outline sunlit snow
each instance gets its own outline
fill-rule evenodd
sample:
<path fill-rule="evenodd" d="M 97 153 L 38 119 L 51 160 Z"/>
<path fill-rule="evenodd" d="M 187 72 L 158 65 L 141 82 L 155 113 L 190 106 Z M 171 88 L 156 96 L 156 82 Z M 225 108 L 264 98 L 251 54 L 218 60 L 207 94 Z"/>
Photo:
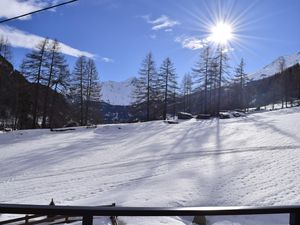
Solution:
<path fill-rule="evenodd" d="M 196 120 L 182 121 L 178 124 L 167 124 L 160 121 L 130 124 L 101 125 L 94 129 L 78 128 L 74 131 L 58 133 L 47 130 L 27 130 L 0 134 L 0 198 L 2 203 L 19 203 L 48 204 L 53 197 L 57 205 L 98 205 L 115 203 L 120 206 L 256 206 L 291 205 L 300 203 L 300 108 L 289 109 L 253 114 L 243 117 L 224 120 Z M 288 224 L 288 215 L 277 216 L 207 217 L 211 224 L 233 224 L 227 221 L 234 221 L 238 224 Z M 186 219 L 177 217 L 144 219 L 119 217 L 129 224 L 189 224 Z"/>

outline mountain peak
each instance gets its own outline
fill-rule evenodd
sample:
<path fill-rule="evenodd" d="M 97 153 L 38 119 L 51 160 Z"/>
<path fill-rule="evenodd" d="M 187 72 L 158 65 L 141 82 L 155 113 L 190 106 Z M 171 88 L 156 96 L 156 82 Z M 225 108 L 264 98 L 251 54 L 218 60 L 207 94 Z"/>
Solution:
<path fill-rule="evenodd" d="M 285 68 L 288 68 L 299 63 L 300 63 L 300 52 L 297 53 L 292 55 L 289 55 L 281 56 L 274 60 L 273 62 L 254 73 L 250 74 L 249 77 L 250 79 L 257 80 L 267 77 L 271 76 L 279 72 L 280 72 L 280 63 L 283 58 L 285 62 Z"/>
<path fill-rule="evenodd" d="M 127 105 L 131 105 L 132 101 L 132 94 L 134 86 L 133 85 L 133 81 L 136 77 L 130 77 L 123 81 L 105 81 L 101 83 L 102 87 L 102 91 L 101 92 L 103 101 L 108 103 L 112 105 L 121 105 L 125 106 Z"/>

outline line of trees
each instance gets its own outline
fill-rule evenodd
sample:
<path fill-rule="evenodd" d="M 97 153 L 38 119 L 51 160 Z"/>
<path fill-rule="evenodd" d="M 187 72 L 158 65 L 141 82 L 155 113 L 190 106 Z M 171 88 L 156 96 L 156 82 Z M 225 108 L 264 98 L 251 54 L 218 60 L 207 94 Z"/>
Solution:
<path fill-rule="evenodd" d="M 204 46 L 201 51 L 197 60 L 190 73 L 185 74 L 180 85 L 178 85 L 176 69 L 172 60 L 168 57 L 164 59 L 158 68 L 152 54 L 148 53 L 142 62 L 139 72 L 139 76 L 134 82 L 135 89 L 133 109 L 131 113 L 142 120 L 166 119 L 170 115 L 176 115 L 177 111 L 209 114 L 217 116 L 221 110 L 238 109 L 245 110 L 249 107 L 255 107 L 270 104 L 281 102 L 281 107 L 288 107 L 288 101 L 292 105 L 295 99 L 300 97 L 300 86 L 299 65 L 287 69 L 284 57 L 279 59 L 279 73 L 274 76 L 257 81 L 251 81 L 245 71 L 245 63 L 243 58 L 235 68 L 231 69 L 228 65 L 229 60 L 227 52 L 222 45 L 215 49 L 210 46 Z M 99 122 L 99 118 L 95 120 L 95 109 L 95 102 L 99 102 L 101 98 L 101 89 L 98 72 L 94 60 L 83 56 L 78 57 L 72 73 L 65 57 L 61 52 L 58 40 L 50 40 L 46 38 L 42 41 L 30 52 L 26 55 L 21 65 L 21 72 L 31 84 L 13 81 L 14 97 L 0 96 L 2 102 L 12 99 L 11 112 L 0 105 L 1 118 L 9 118 L 8 114 L 13 114 L 15 127 L 28 128 L 28 120 L 31 128 L 42 127 L 55 127 L 58 116 L 66 115 L 64 120 L 73 120 L 78 121 L 80 126 L 95 122 Z M 11 47 L 7 39 L 0 37 L 0 56 L 11 60 Z M 72 117 L 61 111 L 62 101 L 66 101 L 72 105 Z M 7 74 L 16 74 L 14 79 L 22 80 L 18 71 L 6 71 Z M 9 88 L 0 84 L 3 93 Z M 13 76 L 6 78 L 2 76 L 1 80 L 12 79 Z"/>
<path fill-rule="evenodd" d="M 98 74 L 96 66 L 92 59 L 88 59 L 84 56 L 80 56 L 77 61 L 73 73 L 73 79 L 71 84 L 70 93 L 73 101 L 79 103 L 80 113 L 79 112 L 80 118 L 80 125 L 87 125 L 89 122 L 90 108 L 91 102 L 100 101 L 101 95 L 101 86 L 98 78 Z"/>
<path fill-rule="evenodd" d="M 157 71 L 153 57 L 151 53 L 148 53 L 142 63 L 141 67 L 139 71 L 139 78 L 135 80 L 134 84 L 135 86 L 134 96 L 135 101 L 134 106 L 136 107 L 135 112 L 136 114 L 140 114 L 142 118 L 148 121 L 154 119 L 161 118 L 166 119 L 168 114 L 176 114 L 176 98 L 178 88 L 176 70 L 173 63 L 170 58 L 166 58 L 162 63 L 158 71 Z M 144 112 L 146 112 L 144 116 Z"/>
<path fill-rule="evenodd" d="M 184 75 L 179 88 L 175 67 L 170 58 L 166 58 L 157 70 L 152 54 L 148 53 L 142 63 L 139 73 L 139 77 L 135 80 L 134 105 L 134 112 L 136 116 L 143 120 L 166 119 L 168 115 L 175 115 L 177 111 L 208 114 L 217 116 L 223 110 L 228 110 L 237 109 L 247 111 L 249 107 L 259 107 L 263 105 L 272 104 L 274 109 L 275 104 L 281 102 L 281 107 L 288 107 L 289 102 L 292 106 L 296 98 L 300 99 L 300 77 L 298 69 L 299 65 L 295 65 L 294 67 L 286 68 L 286 63 L 284 57 L 279 59 L 279 73 L 274 76 L 257 81 L 251 80 L 245 72 L 245 62 L 243 57 L 235 68 L 228 67 L 229 58 L 225 47 L 219 46 L 216 50 L 206 45 L 201 51 L 199 57 L 190 73 Z"/>
<path fill-rule="evenodd" d="M 54 114 L 59 112 L 59 109 L 55 106 L 58 93 L 59 93 L 69 98 L 67 99 L 74 105 L 79 106 L 80 110 L 78 114 L 80 119 L 80 125 L 88 125 L 90 118 L 90 105 L 92 101 L 100 101 L 101 89 L 96 66 L 93 59 L 89 59 L 84 56 L 81 56 L 77 59 L 73 73 L 70 72 L 69 66 L 66 61 L 65 57 L 61 52 L 59 41 L 55 40 L 51 41 L 46 38 L 37 45 L 35 49 L 34 49 L 26 55 L 21 65 L 21 72 L 34 86 L 33 103 L 31 108 L 32 122 L 32 129 L 41 126 L 42 128 L 53 127 L 53 120 Z"/>
<path fill-rule="evenodd" d="M 224 85 L 228 85 L 228 62 L 229 58 L 224 48 L 220 46 L 214 51 L 210 46 L 205 46 L 200 54 L 199 60 L 196 63 L 195 67 L 192 69 L 195 80 L 194 82 L 196 86 L 195 90 L 203 93 L 201 104 L 201 112 L 205 114 L 211 114 L 215 115 L 219 113 L 221 109 L 222 105 L 222 92 L 224 89 Z"/>
<path fill-rule="evenodd" d="M 214 50 L 209 46 L 205 46 L 201 52 L 199 58 L 192 69 L 192 73 L 184 74 L 180 87 L 177 82 L 177 77 L 175 68 L 170 58 L 165 59 L 157 72 L 154 60 L 151 53 L 147 54 L 142 63 L 139 73 L 139 77 L 135 82 L 135 90 L 134 94 L 136 111 L 135 112 L 146 120 L 159 119 L 159 118 L 166 119 L 168 114 L 175 115 L 177 110 L 182 110 L 186 112 L 195 112 L 195 107 L 198 113 L 217 115 L 224 107 L 228 103 L 228 99 L 225 99 L 225 94 L 227 89 L 245 92 L 245 87 L 248 81 L 247 75 L 243 72 L 245 64 L 243 58 L 236 69 L 236 74 L 233 82 L 228 79 L 229 75 L 228 56 L 224 48 L 220 47 Z M 235 100 L 237 107 L 244 109 L 246 105 L 244 97 Z"/>

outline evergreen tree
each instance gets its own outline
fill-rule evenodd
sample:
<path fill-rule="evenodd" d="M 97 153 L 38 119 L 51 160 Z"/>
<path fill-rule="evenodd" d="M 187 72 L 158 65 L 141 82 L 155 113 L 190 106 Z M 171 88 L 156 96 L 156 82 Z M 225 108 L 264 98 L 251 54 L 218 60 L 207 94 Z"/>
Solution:
<path fill-rule="evenodd" d="M 168 108 L 168 104 L 169 104 L 171 99 L 173 99 L 173 104 L 175 104 L 174 101 L 176 97 L 176 93 L 177 83 L 176 78 L 175 69 L 173 64 L 169 58 L 166 58 L 163 62 L 160 68 L 159 76 L 161 92 L 163 93 L 163 118 L 165 121 L 166 117 Z M 175 93 L 175 98 L 174 95 L 174 91 Z"/>
<path fill-rule="evenodd" d="M 52 97 L 51 107 L 49 119 L 50 128 L 53 128 L 54 126 L 54 120 L 56 109 L 56 100 L 58 96 L 58 93 L 64 94 L 70 84 L 70 72 L 67 64 L 64 59 L 58 66 L 57 74 L 53 80 L 53 86 L 54 94 Z"/>
<path fill-rule="evenodd" d="M 7 38 L 5 39 L 2 35 L 0 38 L 0 55 L 2 55 L 6 60 L 11 61 L 12 59 L 11 45 L 10 44 Z"/>
<path fill-rule="evenodd" d="M 209 66 L 208 75 L 208 98 L 208 105 L 209 113 L 215 115 L 216 115 L 217 94 L 218 80 L 219 65 L 217 59 L 218 58 L 211 58 L 211 61 Z"/>
<path fill-rule="evenodd" d="M 198 89 L 204 91 L 204 113 L 207 113 L 208 111 L 208 93 L 209 77 L 209 73 L 211 61 L 211 55 L 210 51 L 211 51 L 209 46 L 205 46 L 207 47 L 204 47 L 201 54 L 200 55 L 200 59 L 197 63 L 193 71 L 196 78 L 196 82 L 198 85 Z"/>
<path fill-rule="evenodd" d="M 228 67 L 227 62 L 228 62 L 228 58 L 225 47 L 221 45 L 219 45 L 217 50 L 217 54 L 216 58 L 218 63 L 218 71 L 217 86 L 218 90 L 217 99 L 216 109 L 217 113 L 219 113 L 221 109 L 221 104 L 222 86 L 222 82 L 223 84 L 226 80 L 226 76 Z"/>
<path fill-rule="evenodd" d="M 91 103 L 96 101 L 100 101 L 101 93 L 101 86 L 99 81 L 97 69 L 95 64 L 92 59 L 88 59 L 84 56 L 80 56 L 77 61 L 73 73 L 72 81 L 71 94 L 73 97 L 73 101 L 75 104 L 79 104 L 80 112 L 80 122 L 81 126 L 88 124 L 90 117 L 90 107 Z"/>
<path fill-rule="evenodd" d="M 89 109 L 90 103 L 96 101 L 100 101 L 101 93 L 101 88 L 98 76 L 98 74 L 96 66 L 93 60 L 92 59 L 88 59 L 86 66 L 87 78 L 86 98 L 85 111 L 85 122 L 86 126 L 88 124 L 89 116 Z"/>
<path fill-rule="evenodd" d="M 234 86 L 236 87 L 237 93 L 236 97 L 238 98 L 238 105 L 241 109 L 245 109 L 246 105 L 245 101 L 246 97 L 245 94 L 246 96 L 245 90 L 246 84 L 249 80 L 248 76 L 247 75 L 244 71 L 245 64 L 243 58 L 242 58 L 239 65 L 238 66 L 235 70 L 234 81 Z"/>
<path fill-rule="evenodd" d="M 146 103 L 146 120 L 149 121 L 150 119 L 150 111 L 151 103 L 155 102 L 157 100 L 158 94 L 158 83 L 157 74 L 154 61 L 151 53 L 148 53 L 142 63 L 142 65 L 139 72 L 139 77 L 134 83 L 135 87 L 134 96 L 136 105 L 137 104 L 141 104 Z"/>
<path fill-rule="evenodd" d="M 280 57 L 279 60 L 279 69 L 281 76 L 282 74 L 281 85 L 281 93 L 282 99 L 281 97 L 282 101 L 282 109 L 284 106 L 284 101 L 285 103 L 285 107 L 287 107 L 287 101 L 288 103 L 287 94 L 288 90 L 287 83 L 287 77 L 285 73 L 284 72 L 285 68 L 286 70 L 286 62 L 284 57 Z"/>
<path fill-rule="evenodd" d="M 49 102 L 49 94 L 50 88 L 52 88 L 54 84 L 54 80 L 57 80 L 57 76 L 59 76 L 62 65 L 63 67 L 66 63 L 64 57 L 60 51 L 59 41 L 55 40 L 53 42 L 48 45 L 46 55 L 45 54 L 46 65 L 45 63 L 46 68 L 45 75 L 43 83 L 47 88 L 45 89 L 45 93 L 43 105 L 43 109 L 42 126 L 44 129 L 46 126 L 46 121 L 48 113 Z"/>
<path fill-rule="evenodd" d="M 85 56 L 80 56 L 77 60 L 75 64 L 75 67 L 73 72 L 72 89 L 71 87 L 72 96 L 73 96 L 76 103 L 78 102 L 79 103 L 80 111 L 80 125 L 83 126 L 84 124 L 84 100 L 86 100 L 86 95 L 88 82 L 87 71 L 86 72 L 87 64 L 87 60 Z"/>
<path fill-rule="evenodd" d="M 191 106 L 191 102 L 192 86 L 193 82 L 192 81 L 192 76 L 189 74 L 185 74 L 182 80 L 181 89 L 182 89 L 183 101 L 183 110 L 186 112 L 190 112 Z"/>
<path fill-rule="evenodd" d="M 22 73 L 24 74 L 29 81 L 35 83 L 35 88 L 34 101 L 32 111 L 32 115 L 33 119 L 32 128 L 36 128 L 38 113 L 38 102 L 40 95 L 40 89 L 39 91 L 40 85 L 44 79 L 45 75 L 46 55 L 48 43 L 48 39 L 44 39 L 44 40 L 40 42 L 32 52 L 28 53 L 22 63 L 21 68 Z"/>
<path fill-rule="evenodd" d="M 172 92 L 173 92 L 172 97 L 172 103 L 171 101 L 173 108 L 172 106 L 173 110 L 173 117 L 177 116 L 176 115 L 177 109 L 177 101 L 178 89 L 179 89 L 177 85 L 177 84 L 171 87 L 173 89 Z"/>

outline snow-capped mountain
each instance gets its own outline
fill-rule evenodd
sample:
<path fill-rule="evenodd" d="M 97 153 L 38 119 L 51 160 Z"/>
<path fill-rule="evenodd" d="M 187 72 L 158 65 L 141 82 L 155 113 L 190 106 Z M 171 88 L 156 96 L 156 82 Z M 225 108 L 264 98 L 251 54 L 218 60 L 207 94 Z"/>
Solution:
<path fill-rule="evenodd" d="M 116 81 L 105 81 L 101 83 L 102 87 L 101 93 L 102 95 L 102 100 L 112 105 L 131 105 L 132 101 L 132 93 L 134 86 L 133 87 L 133 82 L 135 78 L 127 78 L 129 79 L 120 82 Z"/>
<path fill-rule="evenodd" d="M 290 67 L 298 63 L 300 63 L 300 52 L 297 53 L 292 55 L 288 55 L 279 57 L 270 64 L 261 69 L 254 73 L 249 75 L 249 78 L 254 80 L 258 80 L 263 78 L 271 76 L 279 72 L 280 72 L 280 65 L 281 61 L 284 61 L 285 65 L 285 69 L 286 68 Z"/>

